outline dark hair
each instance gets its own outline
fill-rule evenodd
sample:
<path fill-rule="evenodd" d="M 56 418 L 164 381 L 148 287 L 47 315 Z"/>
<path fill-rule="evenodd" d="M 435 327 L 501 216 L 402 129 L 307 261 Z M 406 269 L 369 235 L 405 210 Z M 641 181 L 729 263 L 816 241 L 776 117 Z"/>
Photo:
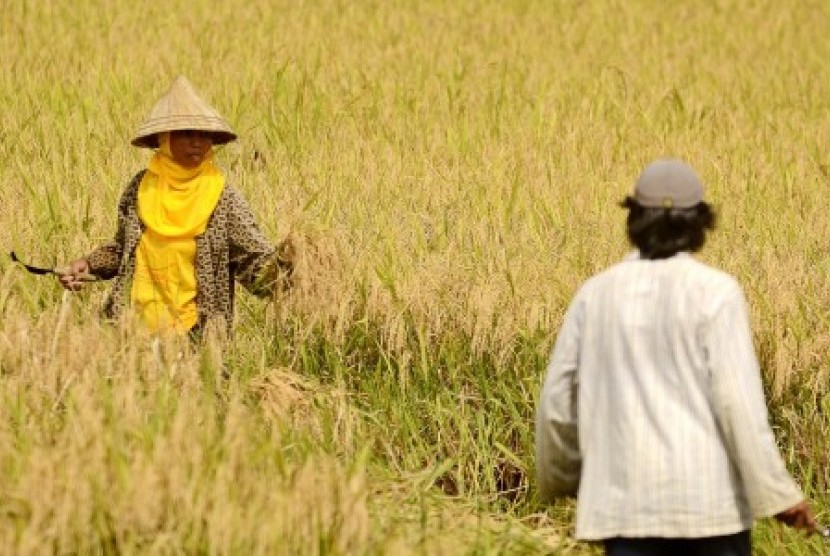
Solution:
<path fill-rule="evenodd" d="M 707 230 L 713 230 L 715 226 L 715 214 L 710 205 L 703 201 L 688 208 L 643 207 L 633 197 L 628 196 L 619 204 L 630 211 L 627 220 L 627 234 L 631 243 L 638 248 L 642 257 L 646 259 L 662 259 L 670 257 L 682 251 L 696 252 L 702 248 L 705 242 Z"/>

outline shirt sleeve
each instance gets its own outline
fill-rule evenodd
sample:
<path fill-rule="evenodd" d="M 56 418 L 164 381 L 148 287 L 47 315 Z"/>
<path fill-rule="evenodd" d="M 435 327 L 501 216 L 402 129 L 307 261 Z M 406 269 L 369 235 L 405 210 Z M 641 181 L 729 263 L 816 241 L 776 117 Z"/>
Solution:
<path fill-rule="evenodd" d="M 247 202 L 239 192 L 232 191 L 230 197 L 231 206 L 229 212 L 230 264 L 234 267 L 237 280 L 252 293 L 259 296 L 271 295 L 281 288 L 287 288 L 290 284 L 290 280 L 293 269 L 293 252 L 285 241 L 276 247 L 266 238 L 257 225 Z"/>
<path fill-rule="evenodd" d="M 576 300 L 567 312 L 550 359 L 536 414 L 536 471 L 541 501 L 549 502 L 558 497 L 576 495 L 578 489 L 582 462 L 578 441 L 577 416 L 577 373 L 579 361 L 580 330 L 583 319 L 583 305 Z"/>
<path fill-rule="evenodd" d="M 119 201 L 116 231 L 113 239 L 96 248 L 84 257 L 89 265 L 90 273 L 102 279 L 111 279 L 117 275 L 120 267 L 125 242 L 127 223 L 127 214 L 139 184 L 145 172 L 141 171 L 133 177 L 122 193 Z"/>
<path fill-rule="evenodd" d="M 770 426 L 759 367 L 754 350 L 745 299 L 737 283 L 719 306 L 712 319 L 704 338 L 709 364 L 714 410 L 730 456 L 738 471 L 753 517 L 758 518 L 772 516 L 797 504 L 803 499 L 802 493 L 786 469 Z"/>

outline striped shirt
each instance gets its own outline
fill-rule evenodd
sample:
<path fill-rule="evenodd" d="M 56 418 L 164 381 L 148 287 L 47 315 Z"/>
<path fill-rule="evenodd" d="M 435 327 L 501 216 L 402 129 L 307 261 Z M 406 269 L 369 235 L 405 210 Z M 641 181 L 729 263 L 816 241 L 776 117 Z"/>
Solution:
<path fill-rule="evenodd" d="M 750 528 L 754 519 L 779 513 L 804 499 L 784 466 L 770 426 L 743 293 L 735 279 L 682 253 L 665 260 L 641 260 L 636 253 L 587 281 L 576 295 L 566 315 L 549 363 L 536 418 L 536 457 L 539 486 L 543 499 L 577 494 L 576 537 L 590 541 L 616 537 L 703 537 L 730 534 Z"/>

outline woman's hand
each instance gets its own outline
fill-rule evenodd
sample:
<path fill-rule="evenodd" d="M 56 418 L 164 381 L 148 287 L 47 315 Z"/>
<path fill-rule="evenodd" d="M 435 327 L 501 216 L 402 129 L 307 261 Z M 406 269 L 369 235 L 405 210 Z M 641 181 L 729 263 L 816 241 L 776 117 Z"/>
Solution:
<path fill-rule="evenodd" d="M 59 281 L 64 288 L 71 291 L 79 291 L 84 283 L 83 276 L 88 276 L 90 270 L 88 262 L 84 259 L 78 259 L 69 263 L 65 273 L 59 276 Z"/>

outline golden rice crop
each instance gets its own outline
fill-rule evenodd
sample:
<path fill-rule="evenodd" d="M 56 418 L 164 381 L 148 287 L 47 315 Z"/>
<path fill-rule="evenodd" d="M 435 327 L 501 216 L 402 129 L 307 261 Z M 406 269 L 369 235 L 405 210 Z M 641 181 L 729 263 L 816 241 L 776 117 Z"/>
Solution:
<path fill-rule="evenodd" d="M 779 439 L 789 464 L 823 516 L 828 482 L 827 362 L 830 279 L 827 272 L 828 80 L 830 6 L 824 3 L 724 0 L 711 2 L 486 0 L 249 2 L 50 2 L 34 0 L 5 5 L 0 14 L 0 246 L 40 264 L 62 264 L 112 236 L 119 190 L 148 157 L 128 144 L 132 131 L 176 74 L 184 73 L 236 127 L 241 139 L 218 152 L 230 181 L 245 192 L 261 225 L 275 241 L 290 234 L 302 249 L 296 290 L 271 304 L 240 294 L 235 343 L 224 353 L 158 344 L 133 327 L 101 325 L 95 316 L 106 286 L 102 284 L 66 300 L 54 281 L 32 277 L 0 260 L 0 478 L 0 542 L 10 553 L 65 552 L 357 553 L 593 552 L 568 540 L 572 503 L 545 510 L 534 499 L 531 417 L 545 361 L 566 304 L 583 279 L 625 255 L 620 201 L 645 163 L 666 154 L 685 158 L 700 171 L 721 221 L 701 257 L 737 276 L 746 291 Z M 817 543 L 765 522 L 756 531 L 759 554 L 812 553 Z"/>

